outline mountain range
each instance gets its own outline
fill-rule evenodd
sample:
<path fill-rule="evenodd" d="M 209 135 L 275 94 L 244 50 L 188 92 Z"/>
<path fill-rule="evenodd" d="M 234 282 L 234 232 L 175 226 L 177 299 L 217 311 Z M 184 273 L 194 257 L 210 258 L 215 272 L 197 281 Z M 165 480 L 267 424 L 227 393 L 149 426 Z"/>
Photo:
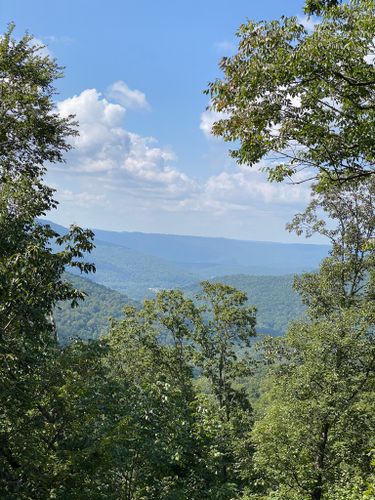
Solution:
<path fill-rule="evenodd" d="M 87 258 L 96 264 L 97 272 L 90 276 L 91 280 L 128 295 L 132 299 L 141 300 L 145 297 L 153 296 L 158 289 L 181 288 L 193 286 L 203 279 L 216 279 L 221 276 L 237 275 L 270 276 L 291 275 L 316 269 L 321 261 L 329 252 L 329 246 L 309 244 L 288 244 L 268 242 L 232 240 L 232 239 L 133 232 L 118 232 L 94 229 L 96 249 Z M 64 227 L 48 221 L 56 232 L 63 234 L 68 230 Z"/>
<path fill-rule="evenodd" d="M 244 241 L 216 238 L 132 232 L 117 232 L 94 229 L 96 249 L 85 259 L 96 264 L 96 273 L 84 278 L 71 274 L 72 268 L 67 275 L 68 279 L 87 294 L 85 301 L 76 309 L 71 309 L 68 303 L 60 303 L 54 312 L 60 341 L 65 344 L 71 337 L 96 338 L 107 331 L 110 317 L 116 319 L 121 317 L 123 308 L 127 304 L 138 306 L 144 298 L 154 297 L 158 290 L 180 288 L 190 297 L 194 298 L 199 292 L 199 283 L 205 279 L 226 283 L 247 293 L 249 303 L 257 307 L 257 332 L 279 336 L 284 333 L 290 321 L 299 317 L 303 312 L 304 308 L 297 293 L 293 289 L 293 275 L 316 269 L 321 261 L 329 252 L 329 246 L 323 245 L 292 244 L 252 241 Z M 68 229 L 52 222 L 48 222 L 57 233 L 65 234 Z"/>

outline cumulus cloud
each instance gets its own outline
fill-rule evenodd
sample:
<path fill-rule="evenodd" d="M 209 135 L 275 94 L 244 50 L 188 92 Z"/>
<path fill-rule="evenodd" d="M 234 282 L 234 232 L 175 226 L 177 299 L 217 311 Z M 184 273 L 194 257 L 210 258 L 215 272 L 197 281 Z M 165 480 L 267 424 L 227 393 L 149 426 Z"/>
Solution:
<path fill-rule="evenodd" d="M 252 167 L 236 166 L 230 171 L 223 171 L 210 177 L 200 184 L 199 188 L 186 197 L 176 201 L 173 205 L 164 203 L 162 209 L 166 211 L 172 210 L 181 213 L 194 212 L 204 218 L 208 215 L 218 217 L 242 213 L 244 217 L 253 216 L 255 212 L 261 217 L 267 213 L 274 212 L 278 214 L 285 213 L 291 214 L 309 201 L 309 188 L 307 184 L 297 185 L 271 183 L 267 181 L 267 175 L 262 171 L 263 163 Z"/>
<path fill-rule="evenodd" d="M 259 202 L 269 204 L 275 204 L 291 205 L 300 204 L 308 200 L 309 192 L 308 186 L 304 185 L 283 184 L 271 183 L 267 181 L 266 176 L 262 170 L 262 163 L 252 167 L 238 166 L 234 172 L 222 172 L 215 176 L 211 176 L 207 181 L 205 188 L 205 196 L 209 199 L 227 204 L 231 206 L 246 207 L 252 206 L 255 202 Z"/>
<path fill-rule="evenodd" d="M 150 109 L 150 105 L 147 101 L 145 94 L 139 90 L 135 89 L 133 90 L 129 88 L 125 82 L 121 81 L 117 81 L 110 85 L 107 90 L 107 97 L 116 101 L 126 108 L 132 109 L 139 108 Z"/>
<path fill-rule="evenodd" d="M 67 164 L 71 172 L 98 176 L 108 186 L 112 184 L 118 189 L 144 189 L 149 192 L 153 190 L 158 191 L 163 190 L 171 196 L 179 196 L 193 187 L 194 182 L 185 174 L 172 167 L 172 163 L 177 158 L 170 148 L 158 148 L 156 139 L 149 137 L 144 137 L 126 130 L 123 124 L 126 112 L 124 105 L 111 103 L 95 89 L 87 89 L 80 94 L 58 103 L 58 110 L 62 116 L 75 115 L 79 125 L 79 136 L 72 139 L 73 150 L 67 154 Z"/>

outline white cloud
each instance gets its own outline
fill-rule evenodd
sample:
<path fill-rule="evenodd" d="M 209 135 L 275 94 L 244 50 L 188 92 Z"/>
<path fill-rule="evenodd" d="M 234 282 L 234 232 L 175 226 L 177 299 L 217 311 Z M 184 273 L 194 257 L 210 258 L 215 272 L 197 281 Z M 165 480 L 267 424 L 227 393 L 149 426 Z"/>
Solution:
<path fill-rule="evenodd" d="M 162 189 L 171 196 L 179 196 L 186 191 L 191 189 L 194 182 L 183 173 L 172 167 L 172 163 L 176 158 L 174 152 L 169 148 L 163 148 L 157 147 L 157 142 L 154 138 L 141 136 L 126 130 L 123 126 L 126 111 L 124 106 L 111 103 L 106 99 L 95 89 L 87 89 L 78 95 L 58 103 L 58 110 L 62 116 L 75 115 L 79 123 L 79 135 L 71 140 L 73 148 L 67 155 L 67 162 L 70 172 L 100 176 L 100 181 L 108 186 L 112 184 L 117 189 L 137 189 L 157 192 Z"/>
<path fill-rule="evenodd" d="M 236 171 L 231 173 L 227 172 L 222 172 L 215 176 L 210 177 L 205 186 L 205 196 L 209 199 L 215 202 L 221 202 L 230 206 L 236 206 L 244 208 L 253 206 L 256 203 L 291 205 L 301 204 L 308 200 L 309 192 L 308 186 L 303 184 L 299 185 L 271 183 L 267 180 L 266 175 L 260 168 L 266 164 L 259 164 L 252 167 L 240 166 L 236 167 Z"/>
<path fill-rule="evenodd" d="M 189 196 L 176 200 L 173 205 L 164 201 L 159 206 L 160 210 L 177 212 L 182 214 L 195 213 L 197 218 L 216 217 L 218 222 L 222 216 L 238 217 L 238 212 L 242 213 L 241 217 L 254 217 L 255 213 L 259 218 L 266 217 L 273 213 L 290 215 L 307 203 L 309 199 L 309 186 L 304 184 L 298 185 L 270 183 L 265 173 L 261 171 L 262 164 L 251 167 L 234 167 L 232 171 L 224 171 L 210 177 L 199 185 L 199 189 L 190 192 Z"/>
<path fill-rule="evenodd" d="M 305 203 L 308 197 L 308 185 L 269 184 L 266 173 L 261 171 L 262 164 L 251 167 L 239 167 L 215 153 L 222 143 L 215 142 L 211 144 L 215 154 L 216 174 L 198 180 L 176 167 L 177 158 L 171 148 L 159 146 L 156 139 L 135 134 L 126 129 L 126 111 L 125 106 L 111 102 L 95 89 L 88 89 L 57 104 L 62 117 L 74 113 L 79 123 L 80 135 L 71 139 L 74 149 L 66 155 L 67 164 L 65 169 L 58 169 L 52 166 L 50 170 L 51 180 L 58 186 L 57 195 L 64 210 L 79 214 L 91 221 L 91 225 L 98 226 L 97 219 L 103 227 L 113 226 L 113 220 L 120 228 L 122 220 L 147 221 L 151 230 L 161 230 L 155 221 L 167 220 L 177 226 L 179 221 L 190 220 L 192 224 L 218 224 L 220 228 L 223 216 L 230 226 L 232 219 L 257 219 L 276 210 L 277 216 L 293 213 L 295 209 Z M 213 111 L 202 114 L 201 128 L 209 137 L 212 123 L 223 116 Z"/>
<path fill-rule="evenodd" d="M 125 82 L 121 81 L 118 81 L 109 86 L 107 90 L 107 96 L 111 99 L 116 101 L 126 108 L 132 109 L 139 108 L 150 109 L 149 103 L 147 101 L 145 94 L 139 90 L 136 89 L 132 90 L 127 86 Z"/>

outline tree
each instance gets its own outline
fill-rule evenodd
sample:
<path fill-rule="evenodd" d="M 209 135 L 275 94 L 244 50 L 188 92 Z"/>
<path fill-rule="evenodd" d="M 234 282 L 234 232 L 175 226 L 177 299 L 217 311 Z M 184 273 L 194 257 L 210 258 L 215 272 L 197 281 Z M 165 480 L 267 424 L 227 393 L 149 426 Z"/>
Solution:
<path fill-rule="evenodd" d="M 247 469 L 252 453 L 248 438 L 253 416 L 247 396 L 240 382 L 242 377 L 249 373 L 249 368 L 239 352 L 241 345 L 248 345 L 250 337 L 254 335 L 255 309 L 246 305 L 246 294 L 226 285 L 204 282 L 199 306 L 178 290 L 162 291 L 153 300 L 146 300 L 140 310 L 130 307 L 125 308 L 123 320 L 114 322 L 107 340 L 109 347 L 107 363 L 113 380 L 126 382 L 131 389 L 125 398 L 132 401 L 126 422 L 134 429 L 132 441 L 122 440 L 124 460 L 116 474 L 123 477 L 122 486 L 125 497 L 130 490 L 136 499 L 146 494 L 150 498 L 201 498 L 206 495 L 210 498 L 231 498 L 248 483 Z M 110 442 L 115 448 L 119 442 L 119 436 Z"/>
<path fill-rule="evenodd" d="M 295 279 L 295 287 L 301 295 L 303 302 L 309 307 L 309 314 L 315 317 L 320 317 L 343 308 L 355 307 L 374 300 L 375 260 L 374 246 L 375 230 L 375 178 L 366 179 L 343 186 L 332 185 L 322 191 L 315 185 L 312 189 L 312 200 L 304 212 L 295 216 L 291 224 L 287 226 L 289 230 L 309 237 L 316 233 L 327 238 L 331 245 L 330 256 L 322 262 L 319 273 L 307 273 Z"/>
<path fill-rule="evenodd" d="M 371 479 L 370 456 L 375 429 L 374 408 L 375 384 L 375 351 L 374 262 L 373 239 L 375 234 L 374 203 L 374 178 L 342 186 L 331 185 L 321 192 L 315 187 L 311 204 L 304 213 L 296 216 L 290 228 L 310 235 L 316 232 L 329 238 L 332 244 L 331 255 L 323 261 L 318 272 L 306 274 L 296 280 L 296 287 L 308 307 L 306 319 L 293 323 L 284 339 L 270 341 L 264 349 L 272 364 L 262 400 L 263 414 L 255 426 L 253 435 L 257 448 L 255 459 L 260 475 L 265 479 L 267 493 L 274 491 L 277 498 L 335 499 L 344 498 L 361 499 Z M 319 218 L 321 210 L 326 217 Z"/>
<path fill-rule="evenodd" d="M 57 301 L 69 300 L 74 306 L 83 295 L 65 280 L 64 270 L 72 266 L 85 273 L 95 268 L 82 259 L 93 248 L 92 232 L 74 226 L 62 237 L 36 219 L 57 205 L 53 190 L 43 182 L 47 164 L 62 161 L 63 152 L 69 149 L 69 136 L 76 132 L 71 117 L 63 119 L 55 112 L 53 102 L 53 81 L 62 74 L 55 62 L 41 56 L 28 35 L 17 41 L 13 39 L 11 27 L 0 42 L 1 121 L 0 126 L 0 293 L 0 490 L 2 498 L 128 498 L 202 498 L 206 492 L 213 497 L 230 498 L 241 486 L 235 475 L 241 469 L 236 455 L 248 456 L 240 440 L 251 415 L 245 393 L 236 384 L 246 365 L 235 349 L 236 342 L 245 343 L 254 334 L 255 311 L 245 305 L 246 295 L 226 286 L 204 284 L 204 292 L 212 308 L 205 311 L 213 316 L 209 320 L 199 308 L 179 291 L 165 291 L 139 309 L 127 307 L 122 321 L 114 322 L 109 337 L 97 342 L 74 342 L 63 349 L 58 343 L 52 314 Z M 204 408 L 195 388 L 194 373 L 200 369 L 209 377 L 210 404 Z M 201 424 L 212 407 L 213 417 L 208 430 Z M 193 349 L 200 349 L 200 368 L 194 364 Z M 219 448 L 228 436 L 224 451 Z M 225 432 L 216 426 L 225 423 Z"/>
<path fill-rule="evenodd" d="M 56 112 L 53 98 L 55 91 L 53 84 L 54 80 L 62 77 L 62 69 L 50 57 L 41 55 L 42 46 L 33 42 L 32 36 L 26 34 L 19 41 L 13 37 L 14 25 L 11 24 L 6 33 L 2 36 L 0 44 L 0 84 L 1 100 L 0 107 L 1 111 L 0 155 L 1 175 L 0 179 L 2 183 L 21 175 L 27 174 L 30 179 L 37 179 L 46 172 L 47 162 L 56 163 L 63 162 L 63 154 L 71 148 L 66 138 L 77 133 L 72 117 L 63 118 Z"/>
<path fill-rule="evenodd" d="M 272 347 L 276 362 L 271 368 L 262 400 L 263 411 L 254 428 L 253 436 L 257 450 L 254 457 L 257 470 L 268 494 L 272 491 L 277 492 L 276 498 L 289 498 L 318 500 L 322 498 L 337 499 L 346 498 L 361 499 L 371 477 L 370 456 L 373 435 L 375 431 L 374 408 L 374 380 L 375 357 L 373 332 L 375 324 L 374 308 L 365 307 L 344 310 L 332 313 L 329 318 L 312 321 L 298 322 L 291 326 L 285 338 L 275 342 Z"/>
<path fill-rule="evenodd" d="M 238 33 L 239 41 L 238 52 L 232 58 L 223 58 L 219 66 L 225 75 L 209 85 L 207 92 L 211 97 L 211 109 L 224 114 L 213 126 L 213 132 L 227 141 L 239 141 L 239 147 L 230 153 L 239 163 L 252 165 L 265 158 L 270 180 L 280 181 L 290 177 L 295 183 L 318 178 L 322 184 L 333 181 L 338 183 L 370 175 L 375 172 L 373 137 L 375 110 L 374 38 L 375 22 L 373 0 L 352 0 L 339 6 L 337 1 L 307 2 L 308 13 L 322 13 L 321 22 L 310 32 L 294 18 L 284 18 L 268 22 L 249 22 L 240 26 Z"/>
<path fill-rule="evenodd" d="M 12 37 L 13 25 L 0 40 L 0 142 L 1 146 L 0 161 L 0 367 L 0 449 L 0 486 L 3 498 L 38 496 L 38 486 L 44 479 L 42 473 L 46 448 L 42 446 L 43 430 L 36 415 L 44 416 L 43 402 L 49 385 L 44 376 L 58 354 L 58 348 L 52 313 L 57 300 L 71 300 L 74 306 L 83 295 L 63 279 L 63 272 L 66 266 L 76 267 L 83 272 L 92 271 L 95 267 L 82 261 L 84 254 L 92 249 L 92 232 L 73 226 L 67 234 L 61 237 L 48 226 L 39 223 L 35 220 L 57 205 L 51 189 L 43 181 L 47 163 L 60 162 L 64 152 L 70 148 L 67 138 L 75 133 L 72 118 L 62 119 L 54 110 L 52 81 L 61 75 L 61 70 L 51 58 L 39 56 L 40 49 L 32 44 L 32 38 L 27 34 L 18 42 Z M 53 239 L 59 248 L 55 253 L 52 248 Z"/>
<path fill-rule="evenodd" d="M 191 314 L 195 314 L 191 300 L 185 299 L 179 291 L 161 292 L 155 300 L 145 301 L 143 308 L 139 311 L 132 307 L 125 307 L 123 320 L 114 322 L 108 338 L 109 350 L 107 362 L 111 369 L 111 376 L 120 383 L 124 381 L 131 389 L 125 397 L 131 401 L 130 410 L 123 418 L 124 425 L 123 436 L 119 434 L 112 442 L 112 447 L 122 445 L 123 460 L 117 471 L 118 477 L 122 478 L 122 484 L 117 487 L 126 498 L 202 498 L 202 482 L 199 474 L 198 447 L 193 431 L 193 404 L 194 398 L 192 370 L 184 351 L 191 329 L 187 330 L 187 323 Z M 126 439 L 126 426 L 134 427 L 130 440 Z M 167 334 L 166 343 L 159 340 Z"/>
<path fill-rule="evenodd" d="M 203 303 L 203 310 L 208 317 L 208 321 L 201 321 L 194 334 L 194 339 L 198 347 L 195 359 L 197 366 L 202 369 L 202 374 L 207 377 L 211 384 L 212 389 L 219 403 L 220 408 L 224 410 L 228 420 L 234 403 L 239 395 L 233 387 L 234 380 L 249 373 L 249 366 L 239 353 L 242 348 L 250 347 L 251 338 L 255 336 L 256 308 L 247 305 L 247 295 L 231 286 L 206 281 L 201 284 L 204 292 L 198 296 Z"/>
<path fill-rule="evenodd" d="M 319 15 L 323 13 L 325 9 L 335 6 L 339 5 L 341 2 L 340 0 L 306 0 L 304 10 L 306 14 L 310 15 L 315 14 Z"/>
<path fill-rule="evenodd" d="M 201 317 L 195 327 L 193 337 L 195 345 L 194 360 L 203 377 L 208 380 L 208 389 L 198 397 L 199 403 L 197 416 L 202 427 L 199 432 L 203 438 L 207 465 L 210 469 L 214 480 L 209 491 L 213 498 L 231 498 L 251 482 L 252 475 L 250 471 L 253 448 L 249 437 L 253 421 L 253 412 L 247 393 L 241 381 L 250 376 L 252 371 L 252 359 L 245 353 L 255 335 L 256 315 L 255 307 L 247 305 L 247 294 L 223 283 L 201 282 L 202 292 L 196 297 L 202 302 Z"/>

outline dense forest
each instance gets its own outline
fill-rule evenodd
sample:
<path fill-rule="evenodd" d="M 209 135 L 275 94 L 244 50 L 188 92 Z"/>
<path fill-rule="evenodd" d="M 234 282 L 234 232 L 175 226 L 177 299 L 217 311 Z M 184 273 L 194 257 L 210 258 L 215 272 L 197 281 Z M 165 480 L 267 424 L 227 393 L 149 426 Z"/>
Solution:
<path fill-rule="evenodd" d="M 100 306 L 87 296 L 92 332 L 98 332 L 104 325 L 101 311 L 108 306 L 113 317 L 104 336 L 59 343 L 55 315 L 56 308 L 69 306 L 78 311 L 85 296 L 80 279 L 67 277 L 67 269 L 84 274 L 95 272 L 93 231 L 73 225 L 64 234 L 39 220 L 57 205 L 53 188 L 45 183 L 47 167 L 59 168 L 78 128 L 73 116 L 62 117 L 54 107 L 55 80 L 63 75 L 56 61 L 41 51 L 30 35 L 16 38 L 12 24 L 0 40 L 0 422 L 0 497 L 4 499 L 209 499 L 350 500 L 375 498 L 375 171 L 374 154 L 375 82 L 374 57 L 375 8 L 373 0 L 306 0 L 305 12 L 320 19 L 310 32 L 295 18 L 246 23 L 239 28 L 237 53 L 220 61 L 222 76 L 208 87 L 212 108 L 223 115 L 213 126 L 214 133 L 234 143 L 233 157 L 241 164 L 251 165 L 272 154 L 278 157 L 268 170 L 270 182 L 311 182 L 311 197 L 308 206 L 291 221 L 288 229 L 306 237 L 316 234 L 326 238 L 331 249 L 317 270 L 297 275 L 292 286 L 299 296 L 284 335 L 257 337 L 257 309 L 253 304 L 258 277 L 228 277 L 221 282 L 205 280 L 197 287 L 164 290 L 136 305 L 118 293 L 85 282 Z M 291 278 L 285 276 L 267 301 L 275 302 L 285 284 L 290 293 Z M 259 298 L 258 311 L 266 307 L 267 298 Z M 79 314 L 75 324 L 80 334 Z M 123 299 L 122 314 L 117 309 Z"/>

